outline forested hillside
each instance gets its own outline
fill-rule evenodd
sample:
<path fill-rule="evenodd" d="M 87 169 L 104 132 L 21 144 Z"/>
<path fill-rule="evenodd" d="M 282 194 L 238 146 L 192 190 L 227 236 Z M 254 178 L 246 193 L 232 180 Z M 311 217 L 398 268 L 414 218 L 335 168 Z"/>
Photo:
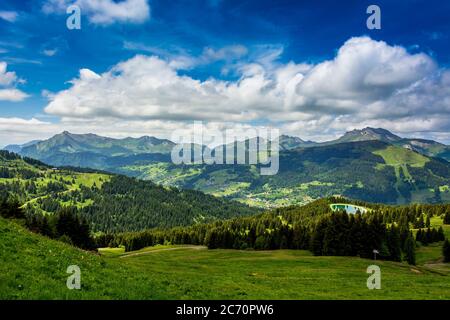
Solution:
<path fill-rule="evenodd" d="M 20 203 L 26 214 L 32 216 L 47 216 L 59 213 L 63 208 L 68 208 L 76 214 L 87 220 L 93 231 L 130 231 L 156 227 L 163 227 L 183 226 L 256 213 L 258 210 L 239 203 L 218 198 L 195 191 L 161 187 L 149 181 L 140 181 L 132 178 L 90 170 L 80 170 L 71 168 L 52 168 L 38 161 L 22 157 L 6 151 L 0 151 L 0 188 L 2 201 L 11 201 Z"/>
<path fill-rule="evenodd" d="M 275 176 L 261 176 L 259 167 L 255 165 L 176 165 L 171 162 L 170 151 L 174 144 L 167 140 L 149 137 L 121 139 L 111 139 L 90 134 L 78 135 L 65 132 L 46 140 L 25 146 L 20 150 L 21 154 L 39 159 L 56 166 L 66 165 L 95 168 L 139 178 L 170 187 L 193 189 L 209 194 L 239 201 L 248 205 L 266 208 L 304 204 L 318 198 L 336 195 L 367 201 L 391 204 L 426 203 L 444 203 L 450 201 L 450 163 L 445 160 L 449 150 L 448 146 L 430 140 L 402 138 L 383 129 L 367 128 L 348 132 L 342 138 L 324 143 L 316 143 L 287 136 L 280 136 L 280 171 Z"/>
<path fill-rule="evenodd" d="M 343 198 L 328 198 L 315 201 L 307 205 L 276 209 L 259 215 L 228 220 L 182 228 L 176 228 L 169 230 L 148 230 L 143 232 L 114 235 L 103 235 L 97 239 L 99 246 L 125 246 L 126 250 L 135 250 L 148 246 L 167 243 L 205 245 L 212 249 L 216 248 L 269 250 L 278 249 L 300 249 L 309 250 L 317 255 L 373 257 L 373 249 L 377 250 L 381 259 L 396 261 L 404 260 L 415 265 L 416 240 L 424 245 L 445 240 L 450 234 L 450 226 L 442 227 L 442 222 L 450 223 L 450 205 L 427 205 L 393 206 L 378 205 L 361 202 L 356 202 L 369 210 L 365 213 L 348 214 L 342 211 L 332 212 L 330 205 L 334 203 L 356 203 Z M 441 223 L 440 227 L 431 227 L 430 219 L 438 219 Z"/>
<path fill-rule="evenodd" d="M 450 163 L 441 159 L 430 158 L 408 149 L 392 145 L 379 141 L 362 141 L 287 150 L 280 152 L 279 172 L 272 176 L 260 176 L 258 166 L 232 165 L 176 165 L 169 163 L 143 163 L 121 168 L 128 170 L 128 174 L 159 183 L 194 189 L 261 207 L 276 207 L 297 204 L 303 204 L 318 198 L 336 195 L 372 202 L 391 204 L 426 203 L 440 203 L 450 201 Z"/>

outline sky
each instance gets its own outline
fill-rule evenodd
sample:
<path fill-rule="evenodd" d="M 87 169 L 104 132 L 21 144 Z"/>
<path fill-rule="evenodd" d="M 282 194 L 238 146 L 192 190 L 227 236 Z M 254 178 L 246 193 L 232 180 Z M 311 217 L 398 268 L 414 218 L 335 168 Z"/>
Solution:
<path fill-rule="evenodd" d="M 202 121 L 211 129 L 275 127 L 283 133 L 317 141 L 333 139 L 350 130 L 368 127 L 382 127 L 402 136 L 432 139 L 450 144 L 450 2 L 429 0 L 389 1 L 331 1 L 135 0 L 2 0 L 0 4 L 0 146 L 47 138 L 64 130 L 76 133 L 94 133 L 114 137 L 139 136 L 146 135 L 168 138 L 175 129 L 192 127 L 194 121 Z M 381 29 L 368 29 L 366 22 L 370 15 L 366 11 L 370 4 L 377 4 L 381 11 Z M 70 5 L 79 6 L 81 17 L 81 29 L 70 30 L 66 23 L 70 15 L 65 12 Z"/>

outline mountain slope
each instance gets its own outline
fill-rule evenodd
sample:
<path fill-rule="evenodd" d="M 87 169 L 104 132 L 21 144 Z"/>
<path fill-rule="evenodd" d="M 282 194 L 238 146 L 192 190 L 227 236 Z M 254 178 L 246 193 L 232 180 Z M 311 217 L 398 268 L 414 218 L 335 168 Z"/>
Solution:
<path fill-rule="evenodd" d="M 8 151 L 16 153 L 20 153 L 22 150 L 24 148 L 35 144 L 41 142 L 41 140 L 33 140 L 24 144 L 19 145 L 15 144 L 5 146 L 3 149 Z"/>
<path fill-rule="evenodd" d="M 450 185 L 450 166 L 448 162 L 427 157 L 413 151 L 379 141 L 363 141 L 288 150 L 280 153 L 280 169 L 277 175 L 269 176 L 260 176 L 258 166 L 236 165 L 202 165 L 178 166 L 170 163 L 144 164 L 132 166 L 132 171 L 135 176 L 167 185 L 175 185 L 180 187 L 197 189 L 214 195 L 223 196 L 261 207 L 269 207 L 304 203 L 317 198 L 339 194 L 356 199 L 393 204 L 415 202 L 438 202 L 450 200 L 448 189 Z"/>
<path fill-rule="evenodd" d="M 162 278 L 155 281 L 154 277 L 148 276 L 142 276 L 141 270 L 131 265 L 121 264 L 117 261 L 109 260 L 92 253 L 81 250 L 64 243 L 33 233 L 13 222 L 0 217 L 0 299 L 118 299 L 148 298 L 146 299 L 169 298 L 163 292 Z M 66 285 L 67 278 L 71 275 L 65 272 L 70 265 L 78 265 L 81 272 L 81 290 L 69 290 Z M 155 290 L 146 290 L 148 286 L 161 289 Z"/>
<path fill-rule="evenodd" d="M 402 138 L 385 129 L 368 127 L 360 130 L 354 130 L 347 132 L 341 137 L 335 140 L 320 143 L 319 145 L 330 145 L 347 142 L 370 141 L 380 141 L 384 142 L 412 150 L 427 156 L 441 158 L 450 161 L 450 146 L 431 140 L 411 138 Z"/>
<path fill-rule="evenodd" d="M 116 139 L 90 134 L 73 134 L 66 131 L 47 140 L 38 142 L 27 146 L 23 146 L 20 151 L 20 155 L 38 159 L 47 163 L 58 166 L 65 165 L 78 165 L 86 167 L 93 167 L 90 163 L 92 162 L 96 168 L 104 168 L 103 161 L 109 157 L 120 156 L 126 156 L 138 154 L 169 154 L 175 144 L 168 140 L 145 136 L 138 138 L 132 138 Z"/>
<path fill-rule="evenodd" d="M 368 127 L 361 130 L 357 130 L 357 129 L 347 132 L 341 137 L 336 140 L 331 141 L 323 143 L 328 145 L 331 144 L 350 142 L 367 141 L 375 140 L 390 143 L 395 142 L 401 140 L 400 137 L 393 134 L 389 131 L 381 128 L 374 128 Z"/>
<path fill-rule="evenodd" d="M 123 176 L 87 170 L 83 171 L 70 169 L 55 169 L 31 159 L 23 159 L 17 155 L 4 151 L 0 151 L 0 189 L 2 197 L 9 194 L 20 201 L 29 214 L 36 212 L 50 214 L 56 212 L 63 206 L 75 207 L 77 211 L 89 221 L 95 231 L 126 231 L 139 230 L 155 227 L 169 227 L 193 224 L 202 221 L 212 221 L 240 215 L 249 215 L 259 211 L 238 203 L 204 194 L 198 191 L 160 187 L 149 181 L 141 181 Z"/>
<path fill-rule="evenodd" d="M 37 158 L 56 166 L 67 165 L 100 169 L 146 180 L 151 180 L 159 184 L 199 190 L 214 195 L 236 200 L 261 207 L 270 207 L 304 203 L 316 198 L 338 194 L 357 199 L 387 203 L 432 202 L 450 201 L 449 162 L 436 158 L 440 156 L 444 157 L 449 147 L 433 141 L 417 139 L 404 139 L 383 129 L 366 128 L 362 130 L 353 130 L 337 140 L 319 144 L 293 137 L 280 136 L 280 169 L 277 175 L 264 177 L 260 176 L 258 166 L 234 165 L 173 165 L 169 151 L 174 145 L 166 140 L 146 137 L 137 139 L 129 138 L 120 140 L 100 137 L 93 135 L 76 135 L 65 133 L 23 149 L 22 154 Z M 247 150 L 253 146 L 250 142 L 258 140 L 254 138 L 235 144 Z"/>

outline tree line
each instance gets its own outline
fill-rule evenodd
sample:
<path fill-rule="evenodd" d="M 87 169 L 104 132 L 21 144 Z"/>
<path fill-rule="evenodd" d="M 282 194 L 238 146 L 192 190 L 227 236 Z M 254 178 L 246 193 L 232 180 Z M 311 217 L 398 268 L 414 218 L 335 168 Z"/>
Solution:
<path fill-rule="evenodd" d="M 246 249 L 264 250 L 283 249 L 307 249 L 316 255 L 357 256 L 365 258 L 372 258 L 376 249 L 377 258 L 394 261 L 406 261 L 411 264 L 415 264 L 416 240 L 411 230 L 420 218 L 430 213 L 441 216 L 449 212 L 450 205 L 431 205 L 390 206 L 355 202 L 360 205 L 367 206 L 372 209 L 364 214 L 349 214 L 343 211 L 332 213 L 329 204 L 334 203 L 345 203 L 349 201 L 341 198 L 328 198 L 316 201 L 301 207 L 295 206 L 277 209 L 254 216 L 237 218 L 205 224 L 167 229 L 153 229 L 137 232 L 114 234 L 104 234 L 96 239 L 98 246 L 124 246 L 127 251 L 137 250 L 147 246 L 166 243 L 204 245 L 211 249 L 220 248 L 245 250 Z M 432 228 L 428 236 L 425 230 L 418 231 L 420 241 L 424 244 L 443 240 L 443 229 Z M 420 237 L 425 232 L 425 240 Z"/>
<path fill-rule="evenodd" d="M 437 242 L 444 241 L 445 237 L 444 232 L 442 227 L 439 227 L 439 229 L 434 228 L 420 229 L 417 231 L 416 236 L 416 241 L 420 242 L 421 244 L 426 245 Z"/>

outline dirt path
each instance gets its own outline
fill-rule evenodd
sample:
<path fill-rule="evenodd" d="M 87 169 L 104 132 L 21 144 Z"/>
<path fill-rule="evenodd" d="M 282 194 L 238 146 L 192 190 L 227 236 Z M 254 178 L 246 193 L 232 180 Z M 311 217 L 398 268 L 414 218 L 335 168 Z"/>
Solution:
<path fill-rule="evenodd" d="M 169 248 L 165 248 L 152 250 L 141 252 L 126 254 L 120 256 L 119 258 L 124 258 L 133 256 L 137 256 L 142 255 L 149 254 L 157 252 L 168 251 L 175 250 L 188 249 L 199 250 L 203 250 L 207 248 L 206 246 L 181 246 L 179 247 Z"/>

